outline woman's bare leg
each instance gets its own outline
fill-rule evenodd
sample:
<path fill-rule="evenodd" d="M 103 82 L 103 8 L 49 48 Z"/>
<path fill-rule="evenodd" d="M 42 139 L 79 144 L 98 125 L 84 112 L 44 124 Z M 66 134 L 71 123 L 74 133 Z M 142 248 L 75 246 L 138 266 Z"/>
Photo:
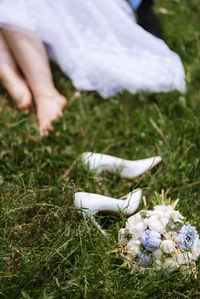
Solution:
<path fill-rule="evenodd" d="M 58 119 L 63 109 L 66 104 L 66 98 L 59 93 L 56 89 L 54 85 L 46 51 L 43 42 L 36 35 L 31 32 L 14 27 L 8 26 L 4 26 L 2 30 L 7 41 L 14 54 L 15 57 L 27 80 L 33 94 L 36 105 L 38 119 L 39 121 L 39 129 L 41 134 L 45 134 L 52 129 L 51 123 Z"/>
<path fill-rule="evenodd" d="M 3 84 L 12 98 L 16 103 L 19 109 L 24 110 L 28 112 L 30 105 L 31 105 L 32 97 L 28 87 L 25 81 L 19 73 L 14 59 L 6 42 L 0 29 L 0 79 L 2 80 Z"/>

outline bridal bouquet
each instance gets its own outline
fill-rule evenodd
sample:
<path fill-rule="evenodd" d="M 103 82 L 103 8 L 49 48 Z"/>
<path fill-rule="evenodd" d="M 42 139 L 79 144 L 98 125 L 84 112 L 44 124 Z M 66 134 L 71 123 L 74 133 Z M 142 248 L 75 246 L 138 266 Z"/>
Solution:
<path fill-rule="evenodd" d="M 183 271 L 188 270 L 196 273 L 196 262 L 200 254 L 200 243 L 199 236 L 194 226 L 190 225 L 180 213 L 180 212 L 174 209 L 174 207 L 177 202 L 173 205 L 165 205 L 163 201 L 163 204 L 154 206 L 153 210 L 143 210 L 128 218 L 125 227 L 120 230 L 118 238 L 120 246 L 125 258 L 125 265 L 140 266 L 143 268 L 149 268 L 164 269 L 169 274 L 170 274 L 179 269 Z"/>

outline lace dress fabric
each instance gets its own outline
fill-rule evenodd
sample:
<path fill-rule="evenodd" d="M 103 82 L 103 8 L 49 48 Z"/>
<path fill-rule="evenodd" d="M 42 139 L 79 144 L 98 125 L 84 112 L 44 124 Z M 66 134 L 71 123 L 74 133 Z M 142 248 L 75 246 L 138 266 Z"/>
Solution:
<path fill-rule="evenodd" d="M 136 24 L 135 19 L 129 6 L 124 0 L 61 0 L 57 1 L 53 0 L 0 0 L 0 25 L 7 24 L 17 26 L 31 31 L 38 35 L 45 43 L 49 56 L 55 60 L 66 75 L 71 78 L 74 86 L 81 90 L 96 90 L 105 98 L 109 97 L 122 90 L 127 90 L 133 94 L 141 90 L 151 92 L 167 92 L 173 90 L 178 90 L 182 92 L 185 90 L 185 78 L 183 66 L 178 55 L 169 49 L 165 42 L 151 35 Z"/>

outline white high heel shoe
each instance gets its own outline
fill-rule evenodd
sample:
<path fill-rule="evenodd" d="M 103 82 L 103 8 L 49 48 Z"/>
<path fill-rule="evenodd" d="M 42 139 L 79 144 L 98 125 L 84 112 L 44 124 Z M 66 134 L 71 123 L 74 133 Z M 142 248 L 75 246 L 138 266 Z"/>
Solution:
<path fill-rule="evenodd" d="M 81 209 L 81 212 L 90 217 L 90 218 L 96 227 L 100 230 L 102 234 L 106 235 L 106 234 L 101 227 L 96 221 L 94 218 L 94 215 L 99 212 L 121 212 L 125 214 L 126 215 L 130 215 L 134 213 L 138 207 L 142 194 L 142 193 L 141 189 L 136 189 L 124 196 L 119 199 L 112 198 L 92 193 L 82 192 L 78 192 L 74 194 L 74 204 L 76 208 Z"/>
<path fill-rule="evenodd" d="M 84 164 L 88 166 L 90 170 L 94 170 L 98 173 L 100 173 L 105 170 L 114 173 L 114 172 L 118 172 L 122 177 L 127 178 L 133 178 L 137 177 L 151 169 L 159 163 L 161 162 L 162 158 L 159 156 L 152 157 L 144 159 L 131 161 L 104 154 L 88 152 L 86 152 L 81 155 L 81 158 Z"/>

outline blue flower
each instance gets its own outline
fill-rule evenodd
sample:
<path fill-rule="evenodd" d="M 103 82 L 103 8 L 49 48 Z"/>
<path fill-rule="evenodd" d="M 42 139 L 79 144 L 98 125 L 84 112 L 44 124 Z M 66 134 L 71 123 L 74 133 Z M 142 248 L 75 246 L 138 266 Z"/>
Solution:
<path fill-rule="evenodd" d="M 153 251 L 159 248 L 161 240 L 161 236 L 158 232 L 151 230 L 145 230 L 141 235 L 141 242 L 144 247 L 149 251 Z"/>
<path fill-rule="evenodd" d="M 176 241 L 179 246 L 184 250 L 188 250 L 192 248 L 193 247 L 196 236 L 196 232 L 194 228 L 192 226 L 188 225 L 184 225 L 178 233 L 177 231 Z"/>
<path fill-rule="evenodd" d="M 153 262 L 153 259 L 151 253 L 144 251 L 142 251 L 138 257 L 138 260 L 141 265 L 141 266 L 146 267 L 151 267 Z"/>

